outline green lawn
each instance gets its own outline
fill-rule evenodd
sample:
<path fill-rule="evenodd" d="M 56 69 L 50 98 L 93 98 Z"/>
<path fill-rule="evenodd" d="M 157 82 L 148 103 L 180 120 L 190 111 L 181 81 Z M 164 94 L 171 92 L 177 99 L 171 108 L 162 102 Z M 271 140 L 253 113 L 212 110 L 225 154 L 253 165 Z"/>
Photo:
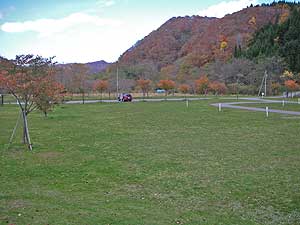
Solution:
<path fill-rule="evenodd" d="M 260 108 L 264 108 L 269 107 L 269 109 L 275 109 L 289 111 L 299 111 L 300 113 L 300 104 L 290 103 L 286 103 L 286 101 L 283 105 L 283 103 L 262 103 L 254 104 L 256 103 L 246 104 L 242 104 L 239 106 L 255 107 Z"/>
<path fill-rule="evenodd" d="M 16 121 L 18 112 L 16 106 L 8 105 L 0 108 L 0 224 L 122 224 L 126 225 L 147 224 L 151 225 L 184 224 L 300 224 L 300 120 L 295 117 L 272 114 L 267 119 L 263 113 L 231 109 L 226 109 L 219 113 L 215 107 L 209 106 L 210 100 L 190 102 L 190 108 L 185 108 L 185 102 L 128 103 L 108 104 L 65 105 L 57 107 L 46 119 L 38 111 L 29 116 L 29 124 L 34 148 L 34 152 L 28 152 L 19 144 L 21 137 L 20 131 L 13 143 L 7 151 L 7 143 Z"/>

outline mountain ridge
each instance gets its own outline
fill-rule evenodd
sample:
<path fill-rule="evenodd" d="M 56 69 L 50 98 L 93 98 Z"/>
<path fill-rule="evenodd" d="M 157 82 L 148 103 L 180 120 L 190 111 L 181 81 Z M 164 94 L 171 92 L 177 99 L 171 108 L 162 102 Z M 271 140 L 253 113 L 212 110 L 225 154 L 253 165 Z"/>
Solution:
<path fill-rule="evenodd" d="M 126 51 L 120 57 L 118 62 L 122 65 L 154 64 L 160 70 L 164 67 L 178 63 L 186 63 L 196 67 L 200 67 L 211 61 L 218 60 L 227 60 L 233 56 L 235 46 L 246 47 L 256 31 L 268 23 L 277 23 L 281 17 L 290 11 L 281 5 L 263 6 L 249 7 L 235 13 L 227 15 L 222 18 L 193 16 L 178 17 L 174 17 L 165 22 L 162 26 L 148 35 Z M 226 42 L 226 48 L 222 49 L 221 46 L 222 42 Z"/>
<path fill-rule="evenodd" d="M 91 62 L 85 63 L 71 63 L 61 64 L 57 64 L 58 66 L 63 68 L 71 66 L 75 64 L 81 64 L 86 66 L 87 68 L 88 73 L 92 75 L 92 74 L 96 74 L 105 71 L 110 64 L 111 66 L 111 63 L 109 63 L 104 60 L 100 60 L 98 61 Z"/>

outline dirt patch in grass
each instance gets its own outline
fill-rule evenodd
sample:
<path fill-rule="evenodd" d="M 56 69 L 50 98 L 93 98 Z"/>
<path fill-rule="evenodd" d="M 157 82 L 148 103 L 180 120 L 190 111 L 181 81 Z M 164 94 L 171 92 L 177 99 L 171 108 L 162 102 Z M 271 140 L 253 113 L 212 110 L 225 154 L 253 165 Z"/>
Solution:
<path fill-rule="evenodd" d="M 11 158 L 19 160 L 24 160 L 26 159 L 28 155 L 30 155 L 29 158 L 33 158 L 39 161 L 51 161 L 56 160 L 62 158 L 63 154 L 59 152 L 52 151 L 44 152 L 32 152 L 26 151 L 14 150 L 9 153 L 9 154 Z M 33 157 L 32 155 L 33 153 Z"/>
<path fill-rule="evenodd" d="M 36 154 L 36 157 L 43 160 L 50 160 L 59 158 L 63 156 L 63 154 L 59 152 L 55 152 L 51 151 L 49 152 L 41 152 Z"/>
<path fill-rule="evenodd" d="M 8 202 L 8 208 L 13 209 L 17 209 L 24 208 L 29 205 L 28 204 L 28 203 L 23 200 L 19 200 L 21 199 L 17 200 L 13 200 Z"/>

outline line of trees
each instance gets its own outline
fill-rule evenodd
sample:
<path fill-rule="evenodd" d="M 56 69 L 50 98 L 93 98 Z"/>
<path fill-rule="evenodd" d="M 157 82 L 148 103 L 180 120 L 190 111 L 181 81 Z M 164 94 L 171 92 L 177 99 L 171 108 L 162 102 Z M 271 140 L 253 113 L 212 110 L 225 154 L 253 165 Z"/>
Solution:
<path fill-rule="evenodd" d="M 162 79 L 155 83 L 149 79 L 143 79 L 141 78 L 135 81 L 130 88 L 125 91 L 133 92 L 141 92 L 144 97 L 149 95 L 149 92 L 155 92 L 156 89 L 163 89 L 166 96 L 173 93 L 177 92 L 181 93 L 185 95 L 189 93 L 192 94 L 199 94 L 206 95 L 210 93 L 214 95 L 233 94 L 239 94 L 237 93 L 246 94 L 257 94 L 258 90 L 258 87 L 244 85 L 243 80 L 243 74 L 237 74 L 236 79 L 237 83 L 231 83 L 227 84 L 216 80 L 210 80 L 207 75 L 202 75 L 197 79 L 192 82 L 186 83 L 177 83 L 173 80 L 169 79 Z M 282 92 L 289 92 L 298 91 L 300 88 L 299 84 L 300 79 L 300 75 L 294 75 L 291 71 L 286 70 L 280 77 L 280 81 L 270 79 L 268 82 L 268 94 L 278 95 Z M 102 98 L 102 94 L 109 91 L 110 84 L 108 80 L 94 80 L 94 86 L 93 91 L 101 94 L 101 100 Z"/>
<path fill-rule="evenodd" d="M 143 97 L 148 96 L 149 92 L 153 92 L 158 88 L 166 90 L 165 95 L 176 92 L 185 94 L 189 93 L 194 94 L 206 94 L 211 93 L 216 95 L 225 93 L 232 94 L 241 93 L 239 94 L 253 95 L 257 94 L 266 70 L 268 72 L 267 91 L 267 95 L 278 94 L 292 89 L 284 82 L 288 79 L 281 76 L 287 68 L 284 58 L 277 56 L 272 57 L 264 57 L 254 60 L 243 58 L 233 58 L 229 61 L 224 62 L 220 61 L 211 62 L 200 68 L 196 69 L 183 62 L 182 66 L 171 65 L 161 68 L 159 72 L 154 66 L 146 65 L 139 65 L 133 66 L 119 65 L 119 91 L 124 92 L 141 92 Z M 110 98 L 111 93 L 117 94 L 116 65 L 112 65 L 104 72 L 94 75 L 88 74 L 88 70 L 84 64 L 71 64 L 58 69 L 56 77 L 58 81 L 63 84 L 67 93 L 71 96 L 74 94 L 81 95 L 83 104 L 86 95 L 93 93 L 100 93 L 100 99 L 103 99 L 103 93 L 108 93 Z M 292 81 L 299 85 L 299 73 L 294 73 Z M 299 89 L 297 84 L 292 91 Z"/>
<path fill-rule="evenodd" d="M 171 93 L 178 92 L 185 94 L 191 93 L 198 94 L 208 94 L 209 91 L 216 95 L 221 94 L 225 94 L 227 90 L 226 84 L 216 81 L 210 82 L 206 75 L 202 75 L 199 79 L 195 80 L 193 84 L 181 84 L 177 85 L 175 81 L 168 79 L 159 80 L 157 83 L 155 83 L 148 79 L 138 79 L 135 84 L 130 91 L 140 91 L 143 95 L 143 97 L 148 96 L 149 92 L 153 92 L 157 89 L 163 89 L 166 96 Z M 94 92 L 97 92 L 101 94 L 101 100 L 102 98 L 102 94 L 109 91 L 109 87 L 110 85 L 108 80 L 95 80 L 93 87 Z"/>

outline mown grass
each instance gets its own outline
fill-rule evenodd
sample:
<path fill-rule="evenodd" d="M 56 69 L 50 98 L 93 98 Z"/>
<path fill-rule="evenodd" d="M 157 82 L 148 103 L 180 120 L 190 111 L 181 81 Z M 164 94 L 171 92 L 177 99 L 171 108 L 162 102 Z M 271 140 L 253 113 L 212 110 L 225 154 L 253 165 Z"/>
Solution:
<path fill-rule="evenodd" d="M 256 103 L 246 104 L 241 104 L 241 106 L 253 107 L 260 108 L 264 108 L 269 107 L 269 109 L 275 109 L 289 111 L 299 111 L 300 113 L 300 104 L 290 103 L 285 102 L 283 103 L 262 103 L 254 104 Z"/>
<path fill-rule="evenodd" d="M 34 152 L 27 151 L 19 144 L 21 132 L 7 151 L 7 143 L 18 114 L 16 107 L 7 105 L 0 108 L 0 224 L 163 224 L 299 224 L 300 218 L 300 120 L 287 118 L 298 118 L 272 114 L 267 118 L 261 113 L 227 109 L 219 113 L 216 108 L 209 105 L 209 100 L 191 102 L 187 109 L 184 102 L 129 103 L 109 104 L 60 105 L 47 119 L 37 112 L 29 116 L 29 124 L 34 145 Z"/>

